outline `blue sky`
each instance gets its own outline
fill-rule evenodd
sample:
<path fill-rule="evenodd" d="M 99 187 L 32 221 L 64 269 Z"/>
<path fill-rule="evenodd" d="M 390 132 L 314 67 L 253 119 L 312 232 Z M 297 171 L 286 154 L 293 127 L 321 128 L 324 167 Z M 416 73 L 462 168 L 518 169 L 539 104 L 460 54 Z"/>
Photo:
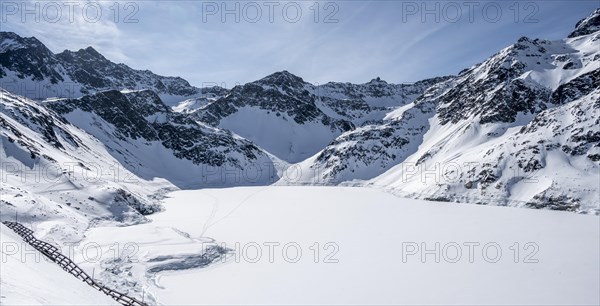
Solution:
<path fill-rule="evenodd" d="M 244 83 L 255 80 L 276 71 L 287 70 L 315 83 L 338 81 L 362 83 L 378 76 L 390 82 L 411 82 L 430 77 L 455 73 L 481 61 L 524 36 L 535 38 L 562 39 L 572 31 L 576 22 L 600 6 L 600 0 L 584 1 L 521 1 L 515 6 L 515 1 L 324 1 L 268 2 L 200 1 L 148 1 L 100 2 L 101 17 L 96 18 L 97 5 L 87 5 L 87 16 L 82 13 L 83 1 L 70 14 L 69 7 L 59 2 L 38 2 L 40 19 L 37 23 L 34 14 L 20 16 L 22 7 L 35 10 L 35 2 L 12 1 L 21 5 L 18 12 L 4 4 L 9 0 L 2 2 L 0 30 L 16 32 L 23 36 L 36 36 L 55 52 L 92 46 L 114 62 L 122 62 L 136 69 L 149 69 L 158 74 L 180 76 L 198 86 L 215 83 L 231 88 L 236 83 Z M 238 12 L 222 16 L 223 8 L 235 11 L 237 2 Z M 422 15 L 427 9 L 432 13 Z"/>

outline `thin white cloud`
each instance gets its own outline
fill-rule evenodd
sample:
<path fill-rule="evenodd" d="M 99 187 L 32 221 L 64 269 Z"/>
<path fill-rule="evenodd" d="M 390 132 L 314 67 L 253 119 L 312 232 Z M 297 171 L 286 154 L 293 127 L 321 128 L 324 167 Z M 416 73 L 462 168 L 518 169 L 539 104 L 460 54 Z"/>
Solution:
<path fill-rule="evenodd" d="M 87 15 L 83 10 L 87 1 L 68 1 L 69 5 L 59 2 L 46 2 L 29 0 L 16 2 L 20 4 L 19 12 L 23 9 L 35 10 L 39 7 L 37 11 L 39 22 L 35 21 L 35 16 L 31 15 L 24 16 L 19 15 L 6 17 L 5 28 L 26 36 L 34 36 L 43 41 L 46 46 L 54 52 L 60 52 L 66 49 L 75 50 L 89 46 L 93 46 L 106 56 L 115 61 L 124 61 L 128 59 L 121 47 L 122 32 L 109 14 L 110 8 L 107 2 L 93 2 L 100 7 L 101 15 L 96 15 L 95 7 L 88 6 Z M 48 3 L 59 6 L 45 8 Z M 58 15 L 55 8 L 60 8 Z M 51 16 L 44 16 L 46 12 Z"/>

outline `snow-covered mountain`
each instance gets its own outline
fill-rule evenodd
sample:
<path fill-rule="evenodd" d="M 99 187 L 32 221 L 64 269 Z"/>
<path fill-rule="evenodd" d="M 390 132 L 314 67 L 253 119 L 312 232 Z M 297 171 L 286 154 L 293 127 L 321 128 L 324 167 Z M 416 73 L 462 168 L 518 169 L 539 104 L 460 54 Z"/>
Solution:
<path fill-rule="evenodd" d="M 75 51 L 66 50 L 57 54 L 52 53 L 44 44 L 34 37 L 25 38 L 11 32 L 0 32 L 0 67 L 1 87 L 20 95 L 33 99 L 41 99 L 54 97 L 63 98 L 77 98 L 87 94 L 108 90 L 123 90 L 152 89 L 168 104 L 173 105 L 188 98 L 197 97 L 202 94 L 200 89 L 190 85 L 186 80 L 178 77 L 167 77 L 157 75 L 148 70 L 135 70 L 123 64 L 117 64 L 110 61 L 91 47 Z"/>
<path fill-rule="evenodd" d="M 81 98 L 37 102 L 0 89 L 0 159 L 2 163 L 2 181 L 0 192 L 3 219 L 14 219 L 17 213 L 20 221 L 36 223 L 53 220 L 44 233 L 47 239 L 62 240 L 80 236 L 90 225 L 102 222 L 116 222 L 128 224 L 145 222 L 145 216 L 160 210 L 158 201 L 165 190 L 207 186 L 264 185 L 277 179 L 271 157 L 248 141 L 234 137 L 228 132 L 200 125 L 184 115 L 174 112 L 151 90 L 127 92 L 107 91 L 85 96 Z"/>
<path fill-rule="evenodd" d="M 317 154 L 300 164 L 304 175 L 302 181 L 312 183 L 337 183 L 358 179 L 372 179 L 368 184 L 385 188 L 406 196 L 448 201 L 458 201 L 488 204 L 525 206 L 598 213 L 600 169 L 598 155 L 600 144 L 599 130 L 600 52 L 600 34 L 597 27 L 600 9 L 579 23 L 575 31 L 566 39 L 557 41 L 535 40 L 524 37 L 483 62 L 461 72 L 457 77 L 435 85 L 412 103 L 389 113 L 381 124 L 368 125 L 343 134 Z"/>
<path fill-rule="evenodd" d="M 227 129 L 241 136 L 254 142 L 269 152 L 280 158 L 289 162 L 298 162 L 315 153 L 341 133 L 354 127 L 350 121 L 330 117 L 317 106 L 317 99 L 314 93 L 314 87 L 300 78 L 286 71 L 282 71 L 268 76 L 260 80 L 243 85 L 234 87 L 228 95 L 214 102 L 199 110 L 195 114 L 198 120 L 221 128 Z"/>
<path fill-rule="evenodd" d="M 373 178 L 394 166 L 416 152 L 423 139 L 423 136 L 430 126 L 429 119 L 435 115 L 435 100 L 449 85 L 450 81 L 444 81 L 433 86 L 413 102 L 388 112 L 382 120 L 356 128 L 343 134 L 318 153 L 299 164 L 302 174 L 300 182 L 322 184 L 333 184 L 357 179 L 364 180 Z"/>
<path fill-rule="evenodd" d="M 290 162 L 298 162 L 304 160 L 317 152 L 344 132 L 350 131 L 366 122 L 380 121 L 390 110 L 407 103 L 422 93 L 430 86 L 447 78 L 436 78 L 412 84 L 390 84 L 378 78 L 364 84 L 332 83 L 316 86 L 286 71 L 275 73 L 257 81 L 235 87 L 225 96 L 200 109 L 194 113 L 198 120 L 221 128 L 227 129 L 253 142 L 283 160 Z"/>
<path fill-rule="evenodd" d="M 598 213 L 600 169 L 598 165 L 600 148 L 600 107 L 600 89 L 594 91 L 572 102 L 540 112 L 527 125 L 508 128 L 500 124 L 478 125 L 465 125 L 425 140 L 424 148 L 403 163 L 373 180 L 372 184 L 392 189 L 403 195 L 446 201 L 459 201 L 475 203 L 520 206 Z M 449 142 L 460 144 L 448 149 Z M 506 130 L 499 135 L 497 129 Z M 435 126 L 440 130 L 444 126 Z"/>

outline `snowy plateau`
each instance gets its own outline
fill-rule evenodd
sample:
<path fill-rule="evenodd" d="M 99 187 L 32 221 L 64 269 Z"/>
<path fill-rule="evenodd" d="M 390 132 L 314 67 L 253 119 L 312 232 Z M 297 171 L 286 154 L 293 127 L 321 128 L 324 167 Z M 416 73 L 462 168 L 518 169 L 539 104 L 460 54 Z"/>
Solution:
<path fill-rule="evenodd" d="M 434 77 L 410 84 L 391 84 L 377 77 L 364 84 L 332 82 L 317 86 L 285 70 L 233 88 L 196 87 L 180 77 L 169 77 L 111 62 L 93 48 L 53 53 L 39 39 L 0 31 L 0 222 L 16 222 L 33 231 L 34 237 L 56 247 L 97 282 L 148 305 L 336 304 L 485 305 L 600 305 L 600 12 L 600 8 L 579 22 L 569 37 L 553 41 L 523 37 L 485 60 L 454 75 Z M 119 301 L 75 278 L 5 225 L 0 225 L 0 305 L 119 305 Z"/>

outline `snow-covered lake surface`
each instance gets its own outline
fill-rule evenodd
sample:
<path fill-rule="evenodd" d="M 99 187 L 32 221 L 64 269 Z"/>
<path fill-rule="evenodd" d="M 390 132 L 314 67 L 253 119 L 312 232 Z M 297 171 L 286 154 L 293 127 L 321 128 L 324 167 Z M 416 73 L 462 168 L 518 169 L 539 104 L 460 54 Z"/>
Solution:
<path fill-rule="evenodd" d="M 146 294 L 145 300 L 167 305 L 178 304 L 571 304 L 599 304 L 599 220 L 597 216 L 550 211 L 429 202 L 399 198 L 375 189 L 334 187 L 280 187 L 270 186 L 178 191 L 170 194 L 164 203 L 165 211 L 151 217 L 152 222 L 130 227 L 105 227 L 90 229 L 84 243 L 100 244 L 106 254 L 117 242 L 121 247 L 132 241 L 138 247 L 127 250 L 137 262 L 114 266 L 125 271 L 115 287 L 127 280 L 137 282 Z M 208 245 L 215 245 L 211 238 L 235 250 L 224 260 L 218 260 L 209 267 L 152 273 L 145 272 L 166 262 L 176 267 L 194 266 L 196 256 Z M 82 263 L 86 270 L 101 264 Z M 110 277 L 99 275 L 108 282 Z"/>

